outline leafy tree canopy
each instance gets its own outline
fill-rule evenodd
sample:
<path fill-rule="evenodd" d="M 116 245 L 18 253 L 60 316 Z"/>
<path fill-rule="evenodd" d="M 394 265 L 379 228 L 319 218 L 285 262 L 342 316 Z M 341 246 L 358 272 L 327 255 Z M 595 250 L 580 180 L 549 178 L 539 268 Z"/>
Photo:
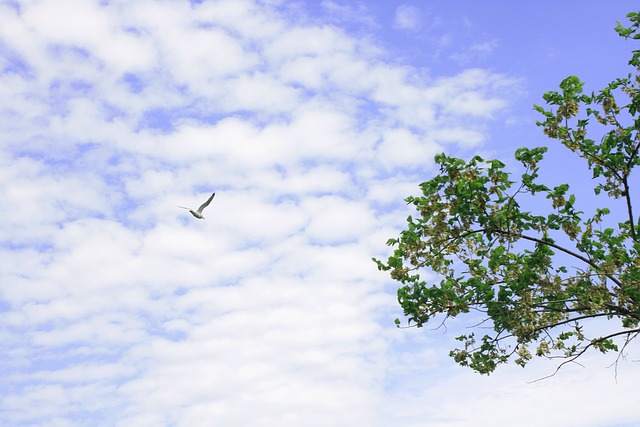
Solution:
<path fill-rule="evenodd" d="M 540 182 L 539 165 L 547 151 L 545 147 L 517 149 L 515 159 L 522 164 L 523 172 L 516 180 L 501 161 L 474 157 L 468 161 L 440 154 L 434 158 L 440 174 L 421 185 L 422 195 L 405 199 L 417 213 L 407 218 L 407 227 L 399 236 L 386 242 L 395 249 L 386 262 L 374 259 L 379 269 L 390 272 L 391 278 L 401 283 L 397 296 L 410 325 L 421 327 L 438 315 L 444 320 L 472 312 L 480 313 L 482 321 L 457 339 L 461 344 L 449 353 L 456 362 L 483 374 L 489 374 L 499 365 L 512 359 L 523 367 L 534 356 L 563 359 L 561 365 L 575 360 L 590 349 L 621 352 L 628 343 L 640 333 L 640 222 L 634 217 L 631 174 L 640 163 L 640 72 L 640 51 L 634 51 L 630 63 L 636 72 L 615 80 L 598 93 L 583 94 L 583 82 L 573 75 L 560 83 L 560 91 L 548 91 L 543 97 L 547 106 L 534 106 L 544 119 L 537 123 L 548 137 L 556 140 L 584 160 L 593 177 L 593 190 L 604 206 L 586 214 L 576 209 L 576 197 L 565 184 L 550 187 Z M 616 30 L 621 37 L 640 39 L 640 13 L 629 13 L 630 28 L 618 23 Z M 587 136 L 597 132 L 604 136 L 599 143 Z M 602 322 L 590 322 L 597 318 L 605 318 L 606 332 L 602 332 Z"/>

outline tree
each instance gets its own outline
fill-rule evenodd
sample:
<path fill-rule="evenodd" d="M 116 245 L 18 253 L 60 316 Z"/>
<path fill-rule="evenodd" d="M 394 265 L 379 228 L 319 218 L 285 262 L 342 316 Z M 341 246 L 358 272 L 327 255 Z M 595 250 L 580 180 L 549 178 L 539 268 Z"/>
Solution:
<path fill-rule="evenodd" d="M 405 199 L 417 212 L 407 218 L 407 229 L 386 243 L 395 249 L 386 262 L 374 259 L 380 270 L 388 271 L 393 279 L 399 282 L 398 299 L 410 326 L 420 327 L 438 316 L 443 323 L 462 314 L 480 321 L 468 333 L 455 338 L 462 343 L 449 353 L 456 362 L 483 374 L 491 374 L 497 365 L 515 358 L 515 363 L 524 367 L 533 355 L 563 360 L 559 367 L 575 360 L 590 349 L 623 352 L 627 344 L 640 334 L 640 223 L 634 217 L 631 174 L 640 163 L 640 51 L 634 51 L 630 62 L 636 73 L 615 80 L 597 94 L 584 95 L 582 82 L 573 75 L 560 83 L 560 91 L 549 91 L 543 95 L 548 107 L 533 106 L 544 118 L 538 124 L 547 136 L 558 141 L 583 160 L 592 173 L 595 196 L 609 207 L 597 208 L 587 216 L 576 208 L 576 197 L 566 184 L 550 187 L 539 182 L 539 167 L 547 148 L 518 148 L 514 157 L 523 166 L 523 174 L 515 181 L 502 161 L 481 159 L 478 155 L 467 161 L 441 154 L 434 157 L 440 173 L 432 179 L 421 184 L 422 195 Z M 640 39 L 640 13 L 629 13 L 631 27 L 625 27 L 618 23 L 616 30 L 621 37 Z M 605 135 L 598 144 L 586 135 L 598 132 Z M 522 206 L 534 206 L 540 213 Z M 602 317 L 608 322 L 593 322 Z"/>

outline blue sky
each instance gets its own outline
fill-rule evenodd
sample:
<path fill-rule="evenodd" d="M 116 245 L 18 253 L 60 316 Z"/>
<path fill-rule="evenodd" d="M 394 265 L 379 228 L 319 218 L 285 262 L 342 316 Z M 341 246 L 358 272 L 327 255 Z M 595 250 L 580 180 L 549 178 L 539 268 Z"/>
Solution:
<path fill-rule="evenodd" d="M 4 202 L 0 208 L 0 418 L 6 426 L 407 426 L 628 426 L 638 424 L 637 393 L 640 371 L 632 348 L 614 376 L 614 356 L 588 355 L 581 366 L 568 366 L 550 380 L 530 382 L 554 371 L 554 361 L 535 361 L 525 370 L 507 365 L 488 378 L 456 366 L 447 355 L 453 343 L 454 332 L 395 328 L 395 284 L 370 261 L 389 254 L 384 242 L 398 233 L 409 211 L 403 200 L 435 173 L 432 158 L 437 152 L 511 159 L 516 147 L 551 144 L 536 126 L 532 105 L 568 75 L 579 75 L 591 91 L 630 71 L 626 65 L 635 42 L 621 40 L 611 28 L 637 5 L 630 2 L 448 2 L 226 0 L 216 1 L 0 1 L 0 186 Z M 580 175 L 562 149 L 551 148 L 545 174 L 553 180 Z M 218 194 L 200 222 L 175 205 L 198 207 L 214 190 Z M 451 324 L 452 330 L 466 326 L 462 319 Z"/>

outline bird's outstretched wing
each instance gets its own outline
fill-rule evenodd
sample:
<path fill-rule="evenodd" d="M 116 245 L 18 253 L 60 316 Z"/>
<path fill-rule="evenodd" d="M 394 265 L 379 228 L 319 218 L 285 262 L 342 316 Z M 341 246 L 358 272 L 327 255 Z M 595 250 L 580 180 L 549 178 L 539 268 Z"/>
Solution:
<path fill-rule="evenodd" d="M 198 212 L 201 213 L 211 202 L 215 195 L 215 191 L 209 198 L 209 199 L 205 202 L 198 208 Z"/>

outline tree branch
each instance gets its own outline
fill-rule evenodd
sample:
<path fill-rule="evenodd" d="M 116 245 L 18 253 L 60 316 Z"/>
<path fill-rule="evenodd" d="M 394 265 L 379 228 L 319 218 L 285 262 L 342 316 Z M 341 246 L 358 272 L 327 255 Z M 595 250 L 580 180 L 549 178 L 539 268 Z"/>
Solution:
<path fill-rule="evenodd" d="M 569 359 L 561 363 L 552 374 L 546 376 L 535 380 L 530 382 L 532 383 L 540 381 L 552 377 L 565 365 L 573 362 L 578 358 L 584 354 L 587 350 L 595 344 L 614 337 L 626 334 L 628 337 L 634 333 L 636 337 L 640 332 L 640 328 L 626 331 L 621 331 L 593 340 L 583 348 L 576 354 Z M 624 345 L 628 344 L 628 340 Z"/>
<path fill-rule="evenodd" d="M 552 247 L 556 249 L 574 257 L 580 260 L 589 265 L 597 271 L 599 270 L 597 265 L 587 258 L 579 254 L 568 249 L 551 242 L 543 240 L 542 239 L 521 234 L 519 237 L 523 239 L 527 240 Z M 601 273 L 606 277 L 619 286 L 622 287 L 622 284 L 619 280 L 607 273 Z M 501 230 L 492 230 L 486 229 L 482 231 L 489 231 L 498 233 L 504 235 L 512 236 L 512 234 L 507 231 Z"/>
<path fill-rule="evenodd" d="M 629 219 L 629 223 L 631 234 L 632 240 L 637 241 L 635 229 L 634 217 L 632 209 L 632 206 L 630 194 L 630 190 L 628 182 L 628 177 L 626 174 L 623 180 L 624 191 L 627 207 L 627 211 Z"/>

